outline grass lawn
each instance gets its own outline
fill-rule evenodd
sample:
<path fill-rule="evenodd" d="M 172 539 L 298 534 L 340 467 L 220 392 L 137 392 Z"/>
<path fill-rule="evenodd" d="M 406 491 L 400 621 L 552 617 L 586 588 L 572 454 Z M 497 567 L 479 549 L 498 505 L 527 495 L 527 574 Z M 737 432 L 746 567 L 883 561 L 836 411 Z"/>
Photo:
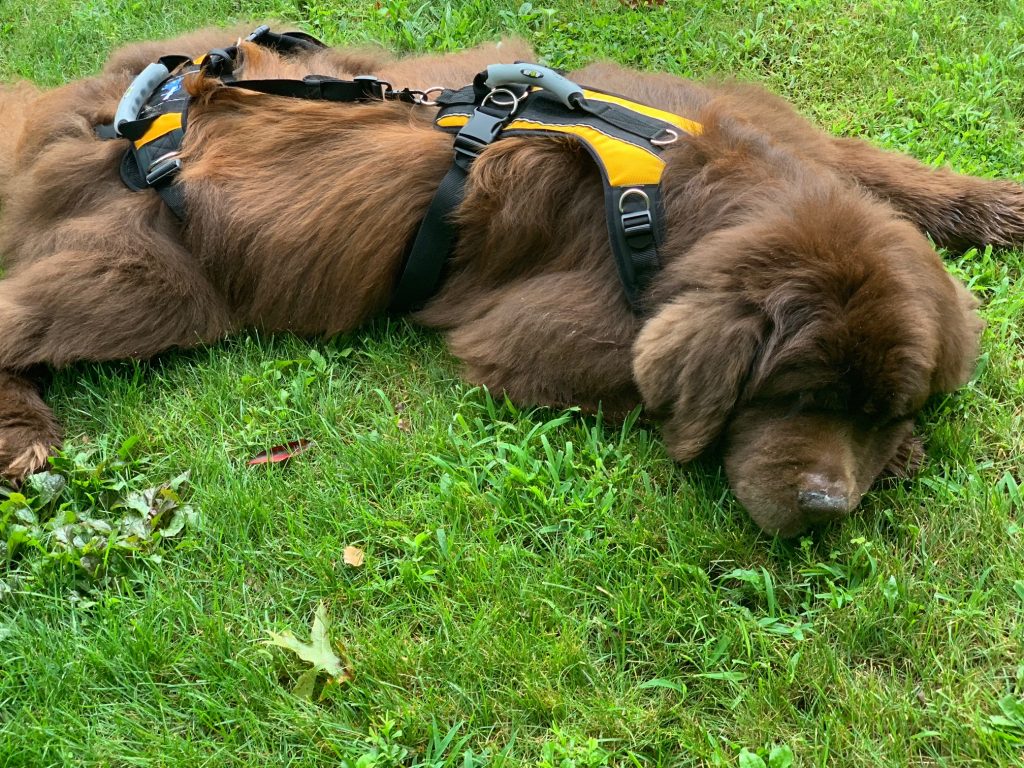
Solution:
<path fill-rule="evenodd" d="M 791 543 L 766 539 L 732 498 L 715 464 L 681 468 L 669 461 L 655 431 L 563 413 L 520 410 L 464 383 L 440 339 L 394 319 L 326 342 L 250 336 L 148 363 L 83 366 L 57 375 L 48 394 L 71 439 L 53 475 L 0 502 L 0 535 L 14 553 L 0 564 L 0 766 L 559 766 L 1018 766 L 1024 757 L 1024 479 L 1024 296 L 1022 251 L 948 253 L 950 266 L 984 300 L 987 329 L 977 378 L 959 393 L 932 403 L 921 420 L 929 460 L 917 480 L 873 491 L 853 520 Z M 865 138 L 968 173 L 1024 179 L 1024 4 L 1019 0 L 678 0 L 632 10 L 613 0 L 327 2 L 322 0 L 150 3 L 115 0 L 0 0 L 0 80 L 26 77 L 51 86 L 98 71 L 107 51 L 123 42 L 248 18 L 283 17 L 335 44 L 381 43 L 397 50 L 452 50 L 508 33 L 528 37 L 548 65 L 570 68 L 599 57 L 690 76 L 732 73 L 771 86 L 831 132 Z M 326 649 L 345 669 L 330 679 L 271 639 L 289 631 L 304 642 L 320 606 L 328 621 Z M 316 445 L 284 467 L 246 467 L 256 452 L 298 437 Z M 168 536 L 153 534 L 134 517 L 155 502 L 164 510 Z M 116 542 L 104 558 L 88 551 L 95 536 Z M 362 565 L 346 563 L 346 546 L 362 551 Z"/>

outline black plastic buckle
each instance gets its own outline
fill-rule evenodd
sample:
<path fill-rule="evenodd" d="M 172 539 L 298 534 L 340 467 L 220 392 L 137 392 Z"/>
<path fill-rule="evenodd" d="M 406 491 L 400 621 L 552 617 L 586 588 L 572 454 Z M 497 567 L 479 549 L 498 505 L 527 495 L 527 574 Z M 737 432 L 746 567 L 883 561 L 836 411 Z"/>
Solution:
<path fill-rule="evenodd" d="M 461 160 L 467 163 L 471 163 L 491 143 L 495 140 L 514 112 L 514 105 L 503 114 L 497 114 L 477 108 L 469 120 L 459 131 L 454 140 L 454 149 L 457 161 Z"/>
<path fill-rule="evenodd" d="M 307 88 L 303 98 L 314 100 L 318 100 L 323 98 L 323 83 L 335 80 L 334 78 L 318 75 L 307 75 L 302 78 L 302 83 Z"/>
<path fill-rule="evenodd" d="M 363 89 L 365 98 L 370 99 L 379 99 L 383 101 L 391 94 L 392 90 L 391 84 L 385 81 L 381 81 L 377 77 L 370 75 L 359 75 L 353 77 L 353 81 L 359 83 Z"/>
<path fill-rule="evenodd" d="M 649 236 L 653 230 L 653 218 L 649 209 L 645 209 L 639 211 L 623 213 L 621 217 L 623 230 L 627 237 L 640 236 Z"/>
<path fill-rule="evenodd" d="M 270 32 L 270 26 L 265 24 L 258 27 L 246 37 L 246 42 L 256 42 L 260 38 Z"/>
<path fill-rule="evenodd" d="M 233 73 L 235 64 L 234 57 L 230 51 L 226 49 L 212 49 L 207 54 L 202 63 L 201 67 L 208 76 L 217 77 L 226 77 Z"/>
<path fill-rule="evenodd" d="M 622 231 L 626 238 L 643 237 L 650 237 L 653 233 L 653 216 L 651 210 L 651 202 L 647 193 L 642 189 L 634 187 L 624 190 L 619 199 L 619 211 Z"/>

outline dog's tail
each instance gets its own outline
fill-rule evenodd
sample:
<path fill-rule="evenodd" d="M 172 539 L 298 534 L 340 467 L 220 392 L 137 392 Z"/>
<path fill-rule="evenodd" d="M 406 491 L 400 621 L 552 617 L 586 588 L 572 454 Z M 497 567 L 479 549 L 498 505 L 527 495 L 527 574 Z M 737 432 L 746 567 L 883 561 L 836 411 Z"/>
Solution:
<path fill-rule="evenodd" d="M 0 206 L 7 196 L 7 191 L 16 167 L 16 149 L 21 137 L 27 118 L 30 104 L 39 94 L 38 88 L 28 83 L 17 83 L 15 84 L 0 84 Z"/>

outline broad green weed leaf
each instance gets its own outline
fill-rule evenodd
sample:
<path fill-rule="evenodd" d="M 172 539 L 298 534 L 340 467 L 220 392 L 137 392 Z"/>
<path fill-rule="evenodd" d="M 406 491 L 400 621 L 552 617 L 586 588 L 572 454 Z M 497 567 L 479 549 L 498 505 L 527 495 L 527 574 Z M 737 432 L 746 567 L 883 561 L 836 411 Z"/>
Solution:
<path fill-rule="evenodd" d="M 768 764 L 768 768 L 791 768 L 794 762 L 794 755 L 792 749 L 787 745 L 779 745 L 773 747 L 769 755 Z"/>
<path fill-rule="evenodd" d="M 39 506 L 46 506 L 61 493 L 67 484 L 66 478 L 58 473 L 46 471 L 30 475 L 24 482 Z"/>
<path fill-rule="evenodd" d="M 14 517 L 27 525 L 35 525 L 39 523 L 38 518 L 34 510 L 29 507 L 22 507 L 15 510 Z"/>
<path fill-rule="evenodd" d="M 178 535 L 184 530 L 185 524 L 185 518 L 184 514 L 177 512 L 171 517 L 166 526 L 161 531 L 161 536 L 165 538 L 170 538 Z"/>
<path fill-rule="evenodd" d="M 989 719 L 992 724 L 1018 732 L 1024 732 L 1024 701 L 1018 699 L 1013 696 L 1008 694 L 999 700 L 999 707 L 1004 716 L 991 716 Z"/>
<path fill-rule="evenodd" d="M 132 454 L 135 447 L 141 439 L 139 435 L 133 435 L 125 440 L 118 449 L 117 454 L 122 461 L 128 460 Z"/>
<path fill-rule="evenodd" d="M 1020 580 L 1015 580 L 1013 584 L 1013 589 L 1017 596 L 1024 602 L 1024 581 Z"/>
<path fill-rule="evenodd" d="M 184 505 L 173 512 L 166 525 L 161 531 L 162 538 L 171 538 L 180 534 L 186 526 L 186 523 L 190 526 L 194 527 L 196 522 L 196 515 L 193 509 L 190 505 Z"/>
<path fill-rule="evenodd" d="M 744 748 L 740 753 L 739 758 L 739 768 L 767 768 L 767 767 L 764 761 L 759 755 Z"/>
<path fill-rule="evenodd" d="M 717 672 L 700 673 L 695 676 L 706 679 L 723 680 L 733 682 L 741 682 L 747 678 L 747 673 L 739 671 L 721 671 Z"/>

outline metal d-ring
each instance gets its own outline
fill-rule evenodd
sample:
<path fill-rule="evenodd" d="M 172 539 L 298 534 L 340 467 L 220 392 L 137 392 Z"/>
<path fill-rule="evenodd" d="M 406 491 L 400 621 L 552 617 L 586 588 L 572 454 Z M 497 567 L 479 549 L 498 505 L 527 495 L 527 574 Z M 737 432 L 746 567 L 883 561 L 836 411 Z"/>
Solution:
<path fill-rule="evenodd" d="M 627 189 L 621 194 L 619 202 L 619 209 L 620 213 L 624 213 L 625 203 L 629 196 L 634 195 L 642 199 L 644 205 L 644 209 L 649 210 L 650 208 L 650 199 L 646 192 L 636 187 Z"/>
<path fill-rule="evenodd" d="M 652 145 L 660 147 L 670 145 L 676 142 L 679 137 L 679 133 L 673 129 L 669 128 L 665 128 L 654 137 L 649 140 Z M 665 134 L 668 134 L 668 138 L 657 138 Z"/>

